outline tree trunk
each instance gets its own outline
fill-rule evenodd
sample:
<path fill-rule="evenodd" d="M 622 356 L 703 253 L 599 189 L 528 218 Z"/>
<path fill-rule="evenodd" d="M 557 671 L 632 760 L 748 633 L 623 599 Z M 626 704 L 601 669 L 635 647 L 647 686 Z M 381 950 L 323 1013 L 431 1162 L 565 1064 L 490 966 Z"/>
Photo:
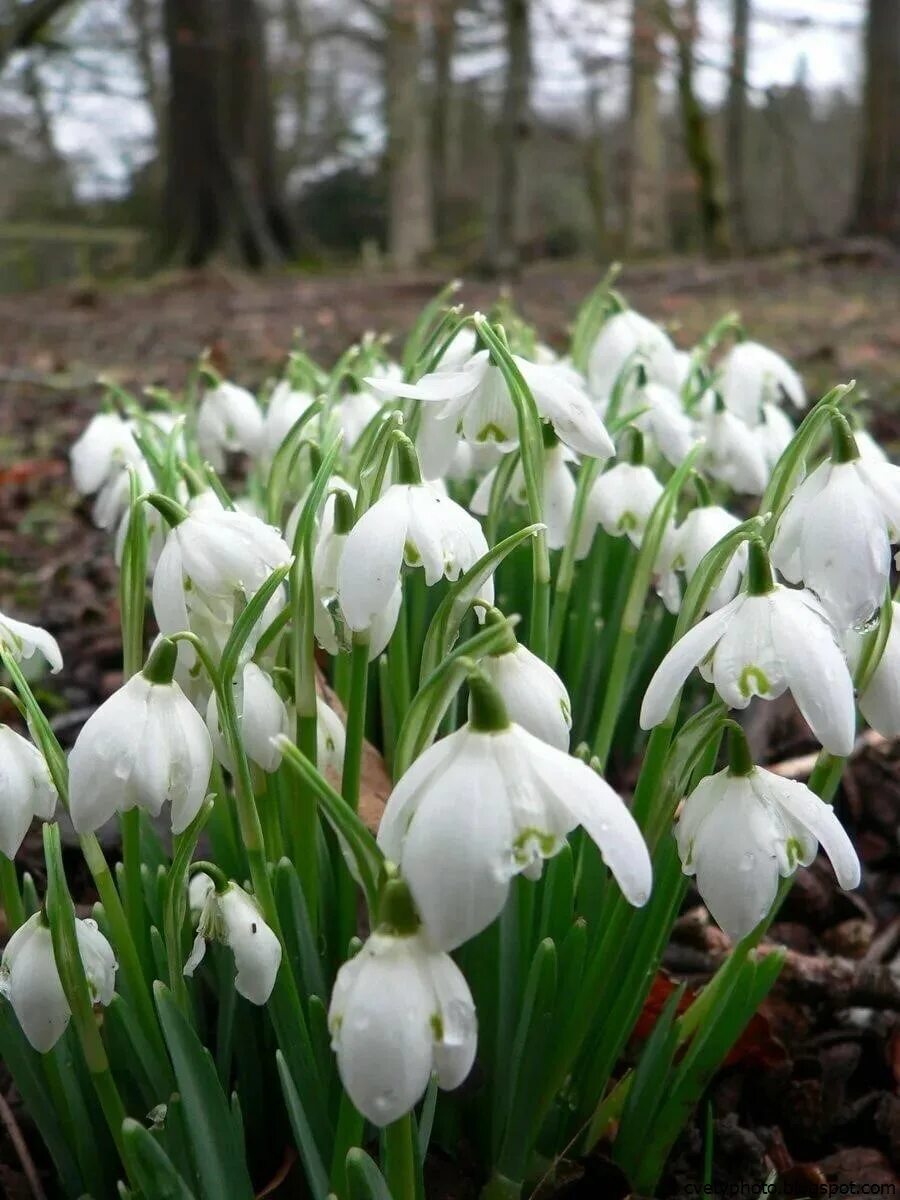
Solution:
<path fill-rule="evenodd" d="M 447 234 L 449 221 L 447 207 L 450 170 L 450 114 L 453 86 L 452 69 L 456 27 L 456 11 L 458 0 L 432 0 L 434 49 L 433 53 L 434 83 L 431 124 L 431 163 L 432 197 L 435 231 L 439 240 Z"/>
<path fill-rule="evenodd" d="M 699 217 L 704 247 L 710 253 L 723 256 L 730 250 L 726 208 L 722 193 L 721 171 L 712 146 L 708 120 L 696 94 L 694 83 L 694 52 L 698 29 L 697 0 L 685 0 L 681 15 L 674 14 L 670 4 L 666 6 L 666 19 L 675 40 L 678 62 L 678 90 L 687 156 L 695 177 Z"/>
<path fill-rule="evenodd" d="M 291 250 L 291 237 L 276 181 L 272 115 L 261 20 L 254 0 L 165 0 L 166 39 L 169 53 L 170 92 L 168 109 L 165 256 L 196 267 L 220 252 L 253 267 L 278 262 Z"/>
<path fill-rule="evenodd" d="M 596 79 L 589 79 L 586 97 L 587 133 L 584 149 L 584 165 L 586 190 L 591 213 L 593 230 L 592 252 L 597 261 L 605 261 L 608 256 L 608 233 L 606 215 L 606 180 L 600 112 L 600 88 Z"/>
<path fill-rule="evenodd" d="M 650 254 L 663 250 L 668 244 L 664 165 L 664 146 L 657 83 L 660 57 L 657 39 L 656 0 L 632 0 L 631 71 L 629 139 L 629 209 L 626 234 L 627 246 L 633 254 Z"/>
<path fill-rule="evenodd" d="M 54 136 L 52 122 L 47 106 L 43 82 L 36 63 L 31 55 L 25 66 L 24 78 L 25 90 L 32 103 L 35 117 L 37 140 L 40 145 L 48 179 L 49 191 L 53 207 L 59 210 L 69 210 L 73 200 L 72 183 L 67 160 L 59 151 Z"/>
<path fill-rule="evenodd" d="M 730 74 L 726 108 L 726 161 L 731 229 L 732 237 L 739 247 L 746 250 L 750 243 L 746 209 L 745 164 L 746 99 L 750 14 L 750 0 L 733 0 L 732 51 Z"/>
<path fill-rule="evenodd" d="M 387 22 L 386 86 L 387 125 L 388 229 L 389 256 L 395 268 L 403 270 L 413 268 L 433 247 L 433 232 L 428 154 L 428 136 L 419 74 L 421 53 L 420 0 L 392 0 Z"/>
<path fill-rule="evenodd" d="M 518 243 L 522 210 L 521 181 L 521 161 L 523 144 L 528 132 L 531 56 L 528 0 L 504 0 L 505 29 L 507 58 L 504 92 L 497 134 L 495 189 L 488 225 L 485 257 L 488 270 L 497 275 L 515 272 L 519 263 Z"/>
<path fill-rule="evenodd" d="M 862 147 L 854 224 L 855 231 L 883 236 L 900 242 L 900 88 L 900 0 L 869 0 L 865 43 L 866 71 L 863 111 Z"/>
<path fill-rule="evenodd" d="M 130 12 L 136 35 L 136 55 L 141 76 L 146 100 L 152 111 L 158 137 L 164 126 L 164 107 L 161 87 L 153 55 L 153 34 L 148 0 L 130 0 Z"/>

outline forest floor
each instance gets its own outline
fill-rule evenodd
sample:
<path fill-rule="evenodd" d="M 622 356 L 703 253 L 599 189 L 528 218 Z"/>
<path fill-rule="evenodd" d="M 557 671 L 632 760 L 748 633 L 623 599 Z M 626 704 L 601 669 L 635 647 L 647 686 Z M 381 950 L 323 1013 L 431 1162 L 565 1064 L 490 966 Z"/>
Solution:
<path fill-rule="evenodd" d="M 121 666 L 113 563 L 108 536 L 93 529 L 68 480 L 67 450 L 99 402 L 99 375 L 129 387 L 182 386 L 200 351 L 210 346 L 223 370 L 252 387 L 278 371 L 298 329 L 308 350 L 326 365 L 368 329 L 403 334 L 441 281 L 431 274 L 407 278 L 352 275 L 253 277 L 211 270 L 122 285 L 84 285 L 0 298 L 0 609 L 47 626 L 61 642 L 66 669 L 41 692 L 63 742 L 69 742 L 92 709 L 119 684 Z M 716 1186 L 761 1183 L 775 1168 L 790 1196 L 828 1195 L 828 1186 L 900 1184 L 900 855 L 897 834 L 900 793 L 900 751 L 875 743 L 854 757 L 839 801 L 865 865 L 864 886 L 852 895 L 840 893 L 821 861 L 801 876 L 771 936 L 791 950 L 781 983 L 738 1051 L 711 1087 Z M 880 248 L 860 245 L 720 264 L 675 261 L 626 269 L 619 286 L 636 309 L 666 323 L 679 343 L 687 347 L 727 310 L 739 310 L 748 335 L 784 352 L 800 370 L 813 397 L 840 381 L 856 378 L 876 432 L 900 462 L 900 272 L 897 261 Z M 515 303 L 548 342 L 561 349 L 578 303 L 598 277 L 590 267 L 543 265 L 528 269 L 511 290 Z M 665 962 L 669 973 L 700 985 L 714 969 L 724 947 L 699 906 L 686 910 Z M 704 1111 L 676 1148 L 662 1195 L 687 1196 L 699 1180 L 706 1120 Z M 812 750 L 791 720 L 778 717 L 762 730 L 760 751 L 770 762 Z M 628 1190 L 600 1155 L 563 1194 L 616 1199 Z M 0 1127 L 0 1193 L 14 1200 L 30 1196 L 7 1135 Z M 498 286 L 474 281 L 459 296 L 468 307 L 489 308 Z M 667 975 L 659 976 L 643 1031 L 671 987 Z M 40 877 L 39 854 L 28 850 L 25 863 Z M 435 1180 L 434 1197 L 452 1194 Z"/>

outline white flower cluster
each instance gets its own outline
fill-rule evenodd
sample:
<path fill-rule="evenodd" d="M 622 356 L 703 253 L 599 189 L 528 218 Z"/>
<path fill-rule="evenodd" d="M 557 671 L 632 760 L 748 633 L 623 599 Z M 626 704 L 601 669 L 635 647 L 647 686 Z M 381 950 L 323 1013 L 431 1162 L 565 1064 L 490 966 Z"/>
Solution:
<path fill-rule="evenodd" d="M 386 863 L 383 912 L 366 943 L 337 973 L 328 1019 L 342 1082 L 359 1111 L 380 1127 L 410 1111 L 435 1073 L 441 1088 L 455 1088 L 467 1077 L 476 1054 L 477 1022 L 470 987 L 450 955 L 500 916 L 516 876 L 534 881 L 578 827 L 594 843 L 627 902 L 643 906 L 652 891 L 651 856 L 628 805 L 585 760 L 570 753 L 573 706 L 561 676 L 510 632 L 508 645 L 468 666 L 469 716 L 463 726 L 430 744 L 395 782 L 376 837 Z M 233 453 L 245 454 L 261 486 L 232 508 L 193 466 L 147 514 L 153 513 L 152 602 L 160 636 L 146 664 L 89 718 L 70 753 L 68 803 L 76 832 L 90 834 L 114 815 L 138 807 L 182 835 L 202 811 L 214 769 L 264 780 L 280 766 L 284 741 L 297 727 L 299 679 L 290 679 L 289 587 L 279 585 L 246 641 L 228 692 L 210 680 L 242 612 L 275 570 L 290 564 L 304 499 L 278 528 L 258 509 L 282 447 L 318 401 L 316 381 L 280 380 L 264 405 L 242 387 L 220 380 L 206 390 L 190 432 L 211 467 L 222 471 Z M 667 523 L 653 563 L 653 585 L 672 614 L 708 553 L 739 526 L 736 496 L 760 497 L 796 431 L 783 406 L 805 407 L 803 383 L 782 357 L 755 342 L 739 341 L 710 369 L 707 348 L 679 352 L 663 329 L 629 310 L 607 318 L 580 370 L 545 350 L 511 354 L 509 362 L 533 397 L 542 436 L 542 519 L 548 547 L 584 560 L 611 538 L 641 550 L 673 469 L 693 454 L 696 502 Z M 315 515 L 310 558 L 312 637 L 327 656 L 361 647 L 374 660 L 406 632 L 405 588 L 457 580 L 490 552 L 486 530 L 509 505 L 531 504 L 516 394 L 476 321 L 461 325 L 433 368 L 412 383 L 369 345 L 364 369 L 341 378 L 315 413 L 312 441 L 340 429 L 343 455 Z M 663 723 L 695 666 L 730 710 L 791 692 L 813 733 L 831 755 L 847 756 L 854 746 L 857 702 L 867 720 L 888 736 L 900 734 L 900 625 L 894 624 L 880 662 L 857 699 L 851 669 L 866 649 L 862 636 L 886 602 L 892 545 L 900 534 L 900 473 L 834 409 L 831 454 L 798 484 L 772 529 L 740 544 L 704 597 L 705 613 L 660 662 L 643 699 L 641 726 Z M 685 801 L 674 830 L 681 859 L 716 919 L 735 940 L 751 932 L 771 911 L 780 878 L 811 862 L 821 842 L 844 888 L 859 883 L 859 860 L 831 808 L 802 784 L 780 779 L 741 757 L 739 741 L 729 769 L 705 778 Z M 234 954 L 237 991 L 256 1005 L 268 1002 L 284 958 L 278 931 L 267 924 L 259 900 L 234 882 L 197 872 L 191 880 L 189 906 L 197 937 L 183 972 L 192 976 L 212 940 Z M 131 467 L 146 492 L 162 490 L 153 445 L 177 453 L 183 422 L 151 414 L 157 438 L 135 417 L 96 416 L 71 452 L 75 481 L 105 528 L 126 521 Z M 34 916 L 15 934 L 4 955 L 0 982 L 33 1045 L 45 1051 L 69 1019 L 44 922 Z M 0 850 L 13 857 L 33 817 L 51 818 L 58 795 L 41 753 L 20 735 L 0 727 Z M 113 952 L 94 926 L 80 922 L 78 939 L 97 1000 L 107 1004 L 113 988 Z M 39 652 L 58 670 L 59 650 L 44 632 L 0 616 L 0 644 L 19 660 Z M 317 703 L 318 766 L 341 776 L 345 726 L 320 698 Z M 485 571 L 470 600 L 479 618 L 496 615 L 493 573 Z M 580 507 L 575 471 L 588 458 L 597 462 Z M 287 470 L 310 488 L 297 447 Z"/>

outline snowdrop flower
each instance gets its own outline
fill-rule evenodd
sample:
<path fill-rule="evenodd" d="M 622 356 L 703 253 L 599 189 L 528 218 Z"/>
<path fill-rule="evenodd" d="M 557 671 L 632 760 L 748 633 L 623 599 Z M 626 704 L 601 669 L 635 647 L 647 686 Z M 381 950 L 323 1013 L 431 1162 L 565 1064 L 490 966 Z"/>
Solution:
<path fill-rule="evenodd" d="M 154 573 L 152 595 L 154 611 L 161 633 L 171 634 L 193 628 L 188 614 L 221 620 L 230 628 L 236 592 L 251 597 L 276 568 L 290 561 L 290 550 L 277 530 L 258 518 L 239 511 L 225 510 L 213 506 L 194 509 L 170 531 Z"/>
<path fill-rule="evenodd" d="M 648 380 L 629 401 L 629 408 L 647 409 L 633 418 L 633 425 L 651 438 L 665 459 L 674 466 L 679 466 L 696 441 L 693 422 L 684 409 L 677 392 L 659 383 Z"/>
<path fill-rule="evenodd" d="M 273 740 L 280 734 L 286 734 L 289 729 L 289 719 L 287 707 L 275 688 L 270 676 L 255 663 L 247 662 L 240 676 L 240 685 L 235 681 L 235 704 L 241 741 L 248 758 L 265 772 L 271 773 L 277 769 L 281 760 L 281 751 Z M 206 712 L 206 723 L 217 760 L 228 770 L 233 772 L 234 764 L 219 725 L 216 695 L 211 693 Z"/>
<path fill-rule="evenodd" d="M 41 1054 L 50 1051 L 68 1027 L 71 1014 L 55 961 L 50 930 L 43 912 L 32 916 L 12 934 L 4 950 L 0 967 L 0 994 L 8 1000 L 30 1045 Z M 107 1006 L 113 998 L 117 965 L 112 948 L 93 920 L 75 918 L 75 930 L 77 943 L 93 1003 Z"/>
<path fill-rule="evenodd" d="M 762 406 L 762 419 L 753 432 L 762 450 L 767 469 L 770 474 L 795 435 L 796 430 L 789 417 L 777 406 L 767 403 Z"/>
<path fill-rule="evenodd" d="M 612 536 L 626 535 L 636 547 L 640 546 L 648 520 L 664 489 L 652 470 L 641 462 L 620 462 L 599 476 L 593 484 L 587 498 L 583 532 L 590 531 L 591 537 L 598 523 Z"/>
<path fill-rule="evenodd" d="M 94 416 L 71 448 L 69 455 L 75 489 L 83 496 L 93 495 L 121 474 L 127 464 L 137 465 L 143 459 L 134 438 L 131 425 L 116 413 L 101 413 Z"/>
<path fill-rule="evenodd" d="M 323 510 L 323 516 L 313 558 L 314 632 L 318 644 L 330 654 L 335 655 L 350 642 L 349 624 L 342 610 L 338 594 L 339 568 L 354 520 L 353 500 L 346 491 L 338 489 L 329 496 Z M 402 602 L 402 588 L 398 572 L 394 587 L 383 607 L 372 615 L 368 624 L 370 643 L 369 656 L 372 661 L 383 652 L 394 631 Z"/>
<path fill-rule="evenodd" d="M 319 769 L 340 778 L 342 773 L 346 740 L 346 730 L 338 714 L 317 694 L 317 765 Z"/>
<path fill-rule="evenodd" d="M 411 567 L 423 567 L 427 586 L 432 586 L 444 577 L 454 581 L 489 550 L 482 530 L 477 521 L 431 484 L 416 480 L 418 469 L 410 442 L 401 436 L 397 441 L 402 482 L 393 485 L 366 511 L 347 536 L 338 567 L 338 599 L 345 618 L 353 631 L 368 630 L 376 617 L 391 605 L 404 561 Z M 483 590 L 482 598 L 491 604 L 493 597 L 492 579 Z"/>
<path fill-rule="evenodd" d="M 684 803 L 674 833 L 685 874 L 696 876 L 698 889 L 712 916 L 735 943 L 750 933 L 770 912 L 777 893 L 779 877 L 791 876 L 798 866 L 810 866 L 820 843 L 830 859 L 841 888 L 854 889 L 860 882 L 860 865 L 850 839 L 830 807 L 803 784 L 753 766 L 742 734 L 740 748 L 730 767 L 701 781 Z"/>
<path fill-rule="evenodd" d="M 34 818 L 51 819 L 55 809 L 57 793 L 44 757 L 32 743 L 5 725 L 0 724 L 0 850 L 10 861 L 15 857 Z"/>
<path fill-rule="evenodd" d="M 889 580 L 891 560 L 890 545 L 900 534 L 900 469 L 892 464 L 861 460 L 844 417 L 833 418 L 833 454 L 800 484 L 781 516 L 772 548 L 773 563 L 790 582 L 803 581 L 820 599 L 841 630 L 864 625 L 882 603 Z"/>
<path fill-rule="evenodd" d="M 271 461 L 294 425 L 314 401 L 314 396 L 308 392 L 293 389 L 289 381 L 283 380 L 276 385 L 271 394 L 263 421 L 261 448 L 263 456 L 267 461 Z"/>
<path fill-rule="evenodd" d="M 540 876 L 543 861 L 561 851 L 567 834 L 581 825 L 596 844 L 629 902 L 641 906 L 648 898 L 651 882 L 650 859 L 639 830 L 623 801 L 590 767 L 510 722 L 498 693 L 482 672 L 470 675 L 470 720 L 464 727 L 428 748 L 399 780 L 387 802 L 377 839 L 387 858 L 398 864 L 434 945 L 450 951 L 486 928 L 503 909 L 512 877 L 523 872 L 532 879 Z"/>
<path fill-rule="evenodd" d="M 255 899 L 233 882 L 219 889 L 204 884 L 195 897 L 204 896 L 194 944 L 183 969 L 183 974 L 191 978 L 205 956 L 207 941 L 216 940 L 232 949 L 236 966 L 235 988 L 240 995 L 256 1005 L 262 1005 L 267 1002 L 274 987 L 281 961 L 282 949 L 279 939 L 264 920 Z"/>
<path fill-rule="evenodd" d="M 881 659 L 863 691 L 858 696 L 858 706 L 867 723 L 886 738 L 900 737 L 900 604 L 895 600 L 892 604 L 892 616 L 891 627 Z M 851 661 L 855 666 L 862 641 L 861 635 L 851 632 L 848 638 Z"/>
<path fill-rule="evenodd" d="M 699 420 L 698 428 L 705 442 L 703 457 L 704 468 L 711 477 L 727 485 L 740 494 L 761 495 L 765 489 L 770 473 L 763 446 L 744 422 L 730 411 L 716 398 L 713 411 Z"/>
<path fill-rule="evenodd" d="M 682 371 L 677 352 L 670 338 L 659 326 L 631 309 L 613 315 L 604 323 L 590 352 L 587 373 L 591 393 L 601 405 L 607 404 L 623 370 L 632 363 L 639 364 L 644 368 L 646 379 L 674 391 L 679 388 Z M 634 395 L 634 382 L 626 390 L 626 402 L 630 408 Z"/>
<path fill-rule="evenodd" d="M 157 818 L 165 801 L 170 801 L 172 833 L 182 833 L 198 813 L 205 797 L 212 763 L 212 746 L 206 725 L 173 678 L 177 647 L 166 638 L 158 643 L 142 673 L 135 675 L 94 712 L 82 729 L 69 756 L 70 815 L 77 833 L 94 832 L 115 814 L 139 806 Z"/>
<path fill-rule="evenodd" d="M 848 667 L 824 611 L 810 592 L 793 590 L 774 582 L 765 548 L 757 540 L 750 544 L 747 590 L 697 624 L 671 648 L 653 676 L 643 701 L 640 724 L 646 730 L 662 722 L 693 668 L 699 665 L 701 674 L 731 708 L 745 709 L 754 695 L 773 700 L 789 689 L 813 732 L 828 752 L 845 757 L 853 747 L 855 727 L 853 687 Z"/>
<path fill-rule="evenodd" d="M 477 1050 L 477 1018 L 468 983 L 450 956 L 434 948 L 412 912 L 403 881 L 393 880 L 387 884 L 389 907 L 402 910 L 398 918 L 388 911 L 357 955 L 339 968 L 327 1018 L 342 1082 L 357 1109 L 376 1126 L 382 1127 L 402 1117 L 421 1099 L 434 1072 L 442 1089 L 453 1090 L 469 1075 Z"/>
<path fill-rule="evenodd" d="M 717 384 L 727 408 L 749 426 L 756 426 L 762 418 L 762 408 L 765 403 L 779 407 L 783 394 L 798 408 L 806 408 L 806 397 L 802 381 L 797 373 L 783 357 L 754 341 L 744 341 L 734 345 L 722 363 Z"/>
<path fill-rule="evenodd" d="M 689 583 L 707 552 L 740 524 L 739 519 L 720 506 L 705 502 L 691 510 L 667 542 L 664 557 L 664 566 L 657 582 L 657 589 L 670 612 L 676 613 L 680 608 L 681 592 L 674 574 L 681 570 Z M 747 545 L 743 542 L 728 564 L 719 583 L 708 597 L 706 611 L 711 612 L 720 608 L 735 597 L 747 562 Z"/>
<path fill-rule="evenodd" d="M 510 719 L 529 733 L 561 751 L 568 752 L 572 720 L 570 698 L 563 682 L 550 666 L 519 642 L 512 650 L 483 658 L 480 664 L 485 674 L 500 694 Z"/>
<path fill-rule="evenodd" d="M 61 653 L 56 639 L 43 628 L 16 620 L 0 612 L 0 647 L 18 663 L 29 663 L 37 657 L 43 658 L 54 675 L 62 669 L 63 662 Z"/>
<path fill-rule="evenodd" d="M 225 452 L 242 452 L 252 456 L 256 455 L 262 443 L 264 426 L 263 415 L 254 396 L 247 390 L 230 382 L 224 381 L 205 392 L 197 417 L 197 439 L 201 453 L 218 472 L 225 468 Z"/>
<path fill-rule="evenodd" d="M 366 428 L 381 410 L 382 406 L 378 399 L 370 391 L 362 390 L 358 386 L 346 393 L 342 400 L 335 406 L 335 413 L 344 437 L 343 444 L 348 451 L 352 450 Z"/>
<path fill-rule="evenodd" d="M 376 380 L 367 381 L 389 395 L 418 399 L 441 407 L 430 430 L 430 464 L 435 474 L 443 474 L 453 457 L 459 427 L 465 440 L 475 444 L 494 443 L 504 452 L 515 448 L 519 439 L 516 409 L 501 371 L 491 361 L 489 351 L 477 351 L 459 370 L 438 370 L 424 376 L 415 384 L 388 383 Z M 604 459 L 614 455 L 614 446 L 588 395 L 572 370 L 564 364 L 541 365 L 513 355 L 514 360 L 533 395 L 539 415 L 551 425 L 558 438 L 576 452 Z"/>
<path fill-rule="evenodd" d="M 863 461 L 884 463 L 889 461 L 888 456 L 872 435 L 867 430 L 859 428 L 853 431 L 854 437 L 859 455 Z"/>
<path fill-rule="evenodd" d="M 567 542 L 575 502 L 576 484 L 568 465 L 574 457 L 567 447 L 558 443 L 545 448 L 543 473 L 542 516 L 546 529 L 547 544 L 550 550 L 561 549 Z M 472 497 L 469 506 L 473 513 L 485 516 L 489 513 L 491 494 L 497 471 L 496 466 L 485 475 Z M 513 470 L 508 495 L 518 506 L 527 506 L 527 496 L 523 469 L 520 461 Z"/>

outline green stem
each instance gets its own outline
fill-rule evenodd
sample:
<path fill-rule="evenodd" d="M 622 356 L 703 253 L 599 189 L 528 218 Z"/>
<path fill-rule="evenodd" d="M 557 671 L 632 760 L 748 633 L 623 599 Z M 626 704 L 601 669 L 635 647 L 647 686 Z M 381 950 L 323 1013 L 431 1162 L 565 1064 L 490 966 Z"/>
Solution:
<path fill-rule="evenodd" d="M 13 861 L 0 852 L 0 900 L 6 917 L 7 931 L 11 934 L 25 922 L 26 914 L 19 886 L 16 869 Z"/>
<path fill-rule="evenodd" d="M 347 1154 L 352 1148 L 362 1146 L 364 1136 L 365 1120 L 355 1107 L 346 1092 L 342 1091 L 340 1101 L 331 1165 L 330 1181 L 332 1190 L 336 1196 L 343 1197 L 348 1195 L 348 1185 L 346 1171 Z"/>
<path fill-rule="evenodd" d="M 572 516 L 566 542 L 563 547 L 556 578 L 549 637 L 548 662 L 554 667 L 558 662 L 567 615 L 570 595 L 574 581 L 576 562 L 575 556 L 581 532 L 588 497 L 601 465 L 596 459 L 588 459 L 582 465 L 578 478 Z"/>
<path fill-rule="evenodd" d="M 353 638 L 347 714 L 345 754 L 342 778 L 342 796 L 354 811 L 358 810 L 361 769 L 365 732 L 369 660 L 369 635 L 356 633 Z"/>
<path fill-rule="evenodd" d="M 412 1122 L 409 1113 L 395 1122 L 387 1126 L 384 1132 L 385 1154 L 385 1175 L 392 1200 L 416 1200 L 416 1172 Z"/>

